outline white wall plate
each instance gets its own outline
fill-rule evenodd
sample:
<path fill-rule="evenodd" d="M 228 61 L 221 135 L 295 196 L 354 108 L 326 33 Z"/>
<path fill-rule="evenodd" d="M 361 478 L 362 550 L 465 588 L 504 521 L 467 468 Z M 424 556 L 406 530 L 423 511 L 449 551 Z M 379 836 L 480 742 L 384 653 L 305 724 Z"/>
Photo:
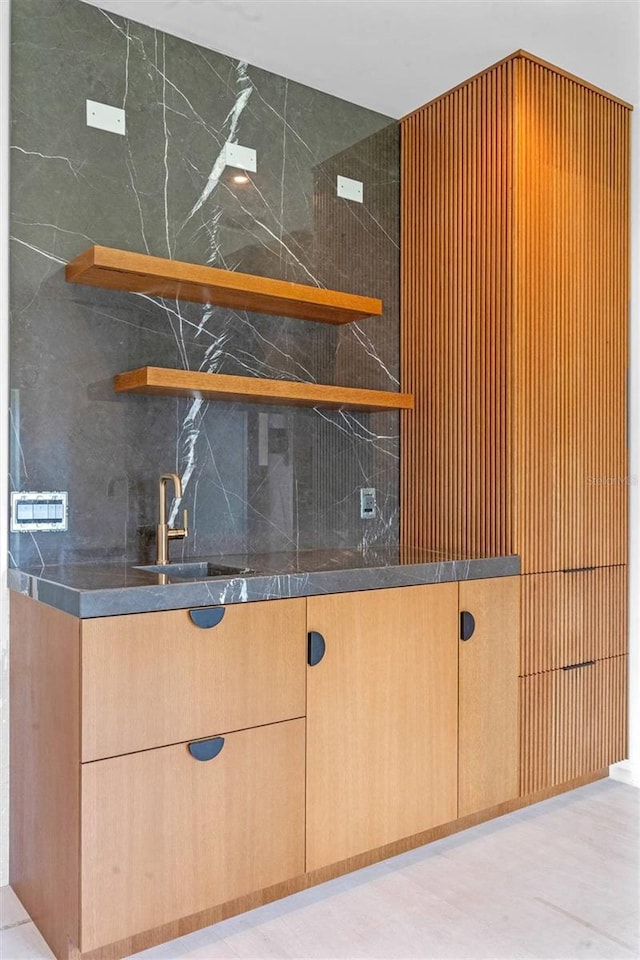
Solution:
<path fill-rule="evenodd" d="M 342 198 L 361 203 L 363 202 L 363 182 L 338 175 L 337 178 L 337 196 Z"/>
<path fill-rule="evenodd" d="M 125 112 L 123 109 L 87 99 L 86 102 L 86 122 L 88 126 L 123 135 L 126 133 Z"/>

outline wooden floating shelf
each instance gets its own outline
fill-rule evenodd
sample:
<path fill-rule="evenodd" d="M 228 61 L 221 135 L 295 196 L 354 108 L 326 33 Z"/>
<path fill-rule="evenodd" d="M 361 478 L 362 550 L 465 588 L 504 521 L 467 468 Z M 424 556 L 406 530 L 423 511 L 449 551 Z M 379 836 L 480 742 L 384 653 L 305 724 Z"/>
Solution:
<path fill-rule="evenodd" d="M 101 246 L 92 246 L 66 265 L 65 275 L 68 282 L 209 304 L 225 307 L 332 324 L 342 324 L 382 314 L 382 300 L 215 268 L 202 265 L 172 260 Z"/>
<path fill-rule="evenodd" d="M 408 394 L 289 381 L 197 372 L 147 366 L 116 375 L 115 380 L 115 392 L 202 398 L 208 400 L 236 401 L 269 404 L 306 406 L 333 409 L 347 409 L 368 411 L 413 409 L 413 396 Z"/>

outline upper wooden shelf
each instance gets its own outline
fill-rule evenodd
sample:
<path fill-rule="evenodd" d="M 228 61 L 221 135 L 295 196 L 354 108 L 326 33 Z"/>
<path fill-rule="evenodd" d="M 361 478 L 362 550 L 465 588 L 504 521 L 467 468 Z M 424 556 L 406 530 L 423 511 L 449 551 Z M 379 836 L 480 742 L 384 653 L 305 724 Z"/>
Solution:
<path fill-rule="evenodd" d="M 65 275 L 68 282 L 210 304 L 237 309 L 333 324 L 342 324 L 382 314 L 382 300 L 205 266 L 155 257 L 102 246 L 92 246 L 66 265 Z"/>
<path fill-rule="evenodd" d="M 219 400 L 316 407 L 332 409 L 350 409 L 367 411 L 413 409 L 413 396 L 409 394 L 290 381 L 207 373 L 146 366 L 115 376 L 115 391 L 120 392 L 202 398 L 208 400 Z"/>

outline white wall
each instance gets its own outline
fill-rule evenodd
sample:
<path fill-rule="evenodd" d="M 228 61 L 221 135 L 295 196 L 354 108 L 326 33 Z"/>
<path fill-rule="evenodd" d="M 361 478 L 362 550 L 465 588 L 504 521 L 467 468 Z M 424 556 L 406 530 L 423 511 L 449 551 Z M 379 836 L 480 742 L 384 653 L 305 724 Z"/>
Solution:
<path fill-rule="evenodd" d="M 561 0 L 514 3 L 403 3 L 393 0 L 394 24 L 401 20 L 419 7 L 426 16 L 429 6 L 434 18 L 421 32 L 408 30 L 409 37 L 418 38 L 428 29 L 429 49 L 439 51 L 440 68 L 421 46 L 420 63 L 426 63 L 430 78 L 422 84 L 420 95 L 394 112 L 391 100 L 385 99 L 386 109 L 398 116 L 520 46 L 610 90 L 640 106 L 638 4 L 634 2 L 565 2 Z M 7 693 L 8 601 L 6 586 L 7 549 L 8 397 L 7 343 L 8 333 L 8 101 L 10 0 L 0 0 L 0 317 L 0 775 L 0 884 L 7 883 L 8 821 L 8 708 Z M 633 118 L 633 217 L 631 345 L 630 472 L 630 728 L 629 762 L 614 767 L 612 775 L 640 786 L 640 220 L 640 115 Z M 150 23 L 157 9 L 164 15 L 171 6 L 184 25 L 189 19 L 185 11 L 189 1 L 151 3 L 146 0 L 105 0 L 104 4 Z M 273 63 L 268 56 L 252 56 L 248 46 L 238 51 L 225 48 L 222 34 L 211 31 L 223 52 L 240 55 L 283 74 L 288 74 L 286 63 Z M 257 10 L 258 5 L 245 3 L 203 4 L 196 2 L 192 10 L 234 16 L 240 8 Z M 305 15 L 303 10 L 324 5 L 260 2 L 261 17 L 271 7 L 286 11 L 287 21 Z M 411 47 L 396 43 L 401 52 L 402 83 L 397 95 L 405 99 Z M 357 95 L 342 86 L 338 94 L 383 111 L 383 101 Z M 340 10 L 364 9 L 365 3 L 341 0 Z M 234 43 L 244 42 L 250 19 L 242 30 L 233 29 Z M 263 47 L 270 41 L 263 22 L 258 26 Z M 313 83 L 309 76 L 294 76 L 302 82 Z M 286 23 L 279 35 L 280 44 L 287 31 Z M 388 3 L 371 6 L 381 12 Z M 357 72 L 350 61 L 350 76 Z M 156 24 L 170 30 L 171 23 Z M 329 17 L 326 4 L 323 23 Z M 443 36 L 444 26 L 452 35 Z M 307 43 L 298 46 L 307 52 Z M 288 42 L 288 50 L 298 45 Z"/>
<path fill-rule="evenodd" d="M 630 320 L 630 368 L 629 411 L 630 461 L 629 465 L 630 495 L 629 586 L 629 737 L 628 760 L 611 768 L 611 777 L 640 787 L 640 208 L 640 57 L 635 60 L 637 89 L 635 100 L 636 109 L 632 118 L 632 204 L 632 257 L 631 278 L 632 282 Z"/>
<path fill-rule="evenodd" d="M 305 0 L 299 4 L 284 0 L 227 0 L 223 3 L 176 0 L 84 0 L 230 55 L 393 117 L 402 116 L 517 49 L 525 49 L 591 81 L 623 99 L 633 100 L 636 80 L 638 4 L 632 0 L 408 0 Z"/>
<path fill-rule="evenodd" d="M 7 526 L 8 475 L 8 317 L 9 309 L 8 286 L 8 189 L 9 125 L 9 40 L 10 0 L 0 0 L 0 257 L 0 759 L 0 885 L 8 881 L 8 741 L 8 595 L 6 579 L 8 547 Z"/>

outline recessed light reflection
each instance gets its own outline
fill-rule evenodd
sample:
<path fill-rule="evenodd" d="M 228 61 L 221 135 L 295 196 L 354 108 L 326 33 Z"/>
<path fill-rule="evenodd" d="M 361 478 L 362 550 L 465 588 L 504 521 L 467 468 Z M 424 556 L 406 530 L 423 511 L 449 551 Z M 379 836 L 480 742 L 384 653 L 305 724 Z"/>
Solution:
<path fill-rule="evenodd" d="M 241 184 L 245 184 L 249 182 L 249 177 L 243 174 L 237 174 L 239 175 L 234 175 L 232 179 L 234 183 Z"/>

